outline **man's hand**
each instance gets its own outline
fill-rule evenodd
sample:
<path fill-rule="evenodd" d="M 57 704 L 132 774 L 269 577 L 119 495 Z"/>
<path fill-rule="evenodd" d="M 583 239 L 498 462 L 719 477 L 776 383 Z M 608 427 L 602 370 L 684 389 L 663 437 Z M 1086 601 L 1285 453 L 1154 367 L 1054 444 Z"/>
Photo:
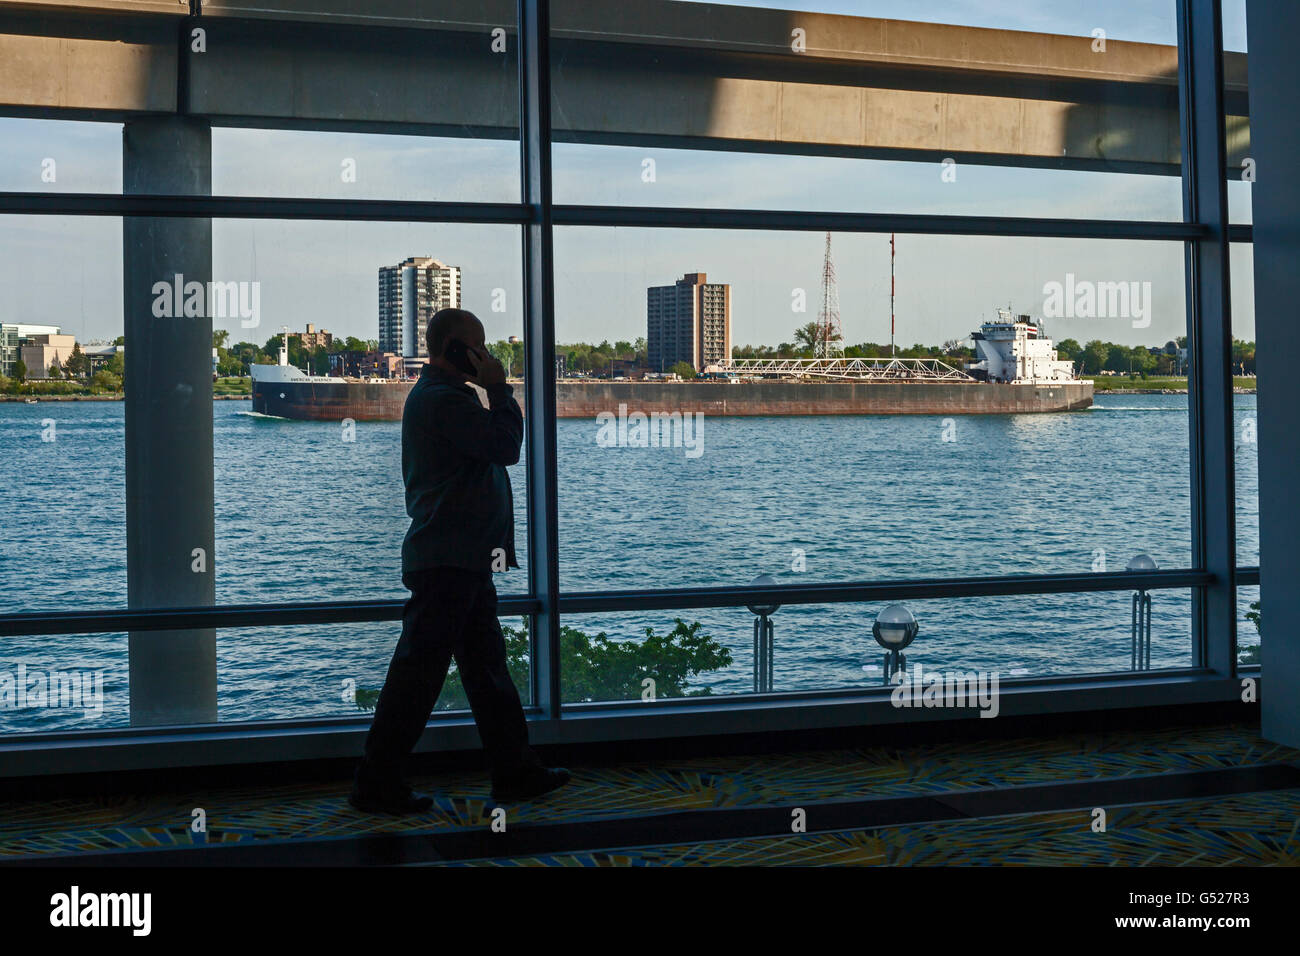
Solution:
<path fill-rule="evenodd" d="M 470 346 L 467 350 L 469 358 L 475 369 L 475 376 L 468 380 L 484 388 L 504 383 L 506 379 L 506 373 L 503 365 L 498 359 L 487 352 Z"/>

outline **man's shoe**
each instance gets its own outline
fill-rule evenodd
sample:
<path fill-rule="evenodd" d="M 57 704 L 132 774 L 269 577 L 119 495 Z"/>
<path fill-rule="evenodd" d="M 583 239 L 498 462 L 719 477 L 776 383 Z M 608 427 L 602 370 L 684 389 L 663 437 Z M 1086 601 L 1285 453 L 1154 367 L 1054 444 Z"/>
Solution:
<path fill-rule="evenodd" d="M 418 793 L 403 785 L 403 786 L 374 790 L 354 787 L 348 798 L 349 805 L 362 812 L 401 815 L 428 812 L 433 806 L 434 802 L 431 797 Z"/>
<path fill-rule="evenodd" d="M 567 769 L 559 768 L 530 767 L 518 775 L 499 782 L 494 782 L 491 794 L 493 801 L 500 803 L 520 802 L 532 799 L 557 789 L 570 781 L 572 775 Z"/>

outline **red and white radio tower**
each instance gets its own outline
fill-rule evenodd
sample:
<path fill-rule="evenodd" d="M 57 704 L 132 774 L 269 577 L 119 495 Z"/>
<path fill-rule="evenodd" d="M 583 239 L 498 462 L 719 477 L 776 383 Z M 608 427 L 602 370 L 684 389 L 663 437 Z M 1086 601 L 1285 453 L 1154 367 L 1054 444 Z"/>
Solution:
<path fill-rule="evenodd" d="M 891 259 L 891 278 L 890 307 L 891 333 L 890 337 L 891 359 L 896 355 L 895 342 L 895 234 L 891 233 L 890 243 Z"/>
<path fill-rule="evenodd" d="M 831 252 L 831 234 L 828 230 L 826 234 L 825 252 L 822 279 L 822 305 L 818 320 L 818 332 L 815 350 L 816 357 L 821 358 L 837 357 L 843 355 L 843 348 L 839 301 L 834 267 Z"/>

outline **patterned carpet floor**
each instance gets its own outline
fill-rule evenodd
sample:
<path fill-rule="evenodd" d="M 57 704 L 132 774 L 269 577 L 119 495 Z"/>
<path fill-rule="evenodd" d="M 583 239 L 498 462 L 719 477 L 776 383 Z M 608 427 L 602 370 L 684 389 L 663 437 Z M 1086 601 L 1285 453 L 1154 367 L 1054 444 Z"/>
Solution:
<path fill-rule="evenodd" d="M 974 789 L 1300 762 L 1300 752 L 1264 741 L 1252 726 L 1231 725 L 1128 733 L 1081 733 L 1051 737 L 892 748 L 853 749 L 631 762 L 614 766 L 574 767 L 574 781 L 559 794 L 510 808 L 511 825 L 567 823 L 687 810 L 802 805 L 875 797 L 955 793 Z M 1112 808 L 1106 833 L 1094 833 L 1079 811 L 1036 813 L 855 830 L 482 861 L 510 865 L 826 864 L 1179 865 L 1291 865 L 1300 862 L 1300 789 Z M 429 834 L 490 825 L 487 779 L 481 773 L 459 772 L 413 779 L 413 784 L 437 798 L 433 812 L 409 819 L 361 815 L 346 804 L 346 782 L 252 786 L 169 793 L 0 803 L 0 860 L 200 846 L 283 840 L 308 841 L 379 834 Z M 199 809 L 207 822 L 205 832 L 191 825 Z"/>
<path fill-rule="evenodd" d="M 1080 811 L 1046 813 L 835 832 L 604 850 L 595 852 L 423 864 L 433 866 L 789 866 L 864 865 L 877 866 L 1300 866 L 1300 790 L 1220 799 L 1178 801 L 1116 808 L 1110 812 L 1105 833 L 1092 832 L 1090 815 Z"/>

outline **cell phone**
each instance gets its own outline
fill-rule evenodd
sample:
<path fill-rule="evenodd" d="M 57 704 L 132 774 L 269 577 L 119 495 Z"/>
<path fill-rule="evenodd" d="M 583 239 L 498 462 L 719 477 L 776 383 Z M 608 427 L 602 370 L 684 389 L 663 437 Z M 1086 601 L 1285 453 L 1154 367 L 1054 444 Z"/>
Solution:
<path fill-rule="evenodd" d="M 444 357 L 456 368 L 468 376 L 473 377 L 477 376 L 477 370 L 472 363 L 469 356 L 469 346 L 463 341 L 456 338 L 451 338 L 444 352 Z"/>

